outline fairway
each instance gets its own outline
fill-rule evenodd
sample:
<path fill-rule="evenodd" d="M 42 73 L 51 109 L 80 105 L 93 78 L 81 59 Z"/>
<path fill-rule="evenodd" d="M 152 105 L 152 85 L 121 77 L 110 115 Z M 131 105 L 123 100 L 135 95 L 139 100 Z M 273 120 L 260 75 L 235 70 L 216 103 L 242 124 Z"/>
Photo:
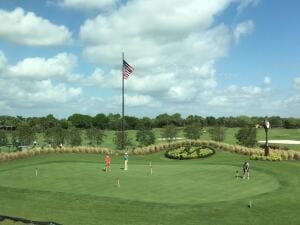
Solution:
<path fill-rule="evenodd" d="M 103 197 L 115 198 L 145 202 L 160 203 L 185 204 L 194 204 L 223 201 L 227 201 L 244 198 L 272 191 L 279 187 L 278 181 L 272 176 L 262 172 L 252 171 L 253 179 L 248 180 L 239 178 L 235 179 L 235 171 L 241 169 L 237 167 L 225 165 L 155 165 L 153 175 L 150 174 L 150 169 L 148 165 L 132 165 L 129 171 L 123 171 L 120 164 L 116 164 L 112 165 L 112 172 L 107 173 L 102 171 L 102 167 L 96 163 L 73 162 L 63 163 L 50 163 L 44 164 L 32 166 L 22 167 L 0 173 L 0 180 L 2 180 L 2 186 L 6 187 L 26 189 L 41 191 L 49 191 L 69 193 L 80 195 L 93 195 Z M 38 167 L 38 175 L 36 178 L 35 171 Z M 119 178 L 120 188 L 116 183 Z"/>

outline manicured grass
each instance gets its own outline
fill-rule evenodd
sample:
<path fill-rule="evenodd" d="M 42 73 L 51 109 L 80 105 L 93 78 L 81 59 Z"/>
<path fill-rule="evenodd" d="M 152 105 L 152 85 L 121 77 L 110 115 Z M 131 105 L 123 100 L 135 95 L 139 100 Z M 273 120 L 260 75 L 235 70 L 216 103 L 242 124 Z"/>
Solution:
<path fill-rule="evenodd" d="M 250 161 L 251 169 L 251 180 L 235 179 L 235 172 L 248 157 L 221 151 L 217 151 L 215 155 L 207 159 L 177 161 L 165 159 L 162 152 L 145 156 L 130 156 L 129 171 L 122 171 L 123 159 L 119 156 L 112 156 L 112 173 L 102 172 L 104 155 L 55 154 L 40 156 L 26 159 L 0 163 L 0 214 L 26 218 L 43 221 L 51 220 L 64 224 L 102 224 L 113 225 L 132 224 L 145 225 L 170 224 L 174 225 L 185 224 L 258 224 L 274 225 L 291 224 L 300 224 L 299 209 L 300 194 L 299 183 L 300 162 L 280 162 Z M 153 176 L 150 175 L 149 166 L 151 160 L 153 167 Z M 121 186 L 117 187 L 117 177 L 119 177 Z M 35 176 L 35 168 L 38 168 L 38 177 Z M 253 207 L 247 207 L 250 200 Z"/>

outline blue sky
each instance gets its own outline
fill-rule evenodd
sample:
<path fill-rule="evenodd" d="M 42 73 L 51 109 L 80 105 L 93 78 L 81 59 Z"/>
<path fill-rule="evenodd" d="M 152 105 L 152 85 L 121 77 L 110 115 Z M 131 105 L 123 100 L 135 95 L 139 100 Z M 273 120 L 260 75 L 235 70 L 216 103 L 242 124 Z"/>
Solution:
<path fill-rule="evenodd" d="M 100 113 L 121 113 L 121 76 L 120 71 L 122 50 L 127 60 L 136 70 L 125 83 L 126 89 L 125 105 L 127 115 L 144 116 L 152 117 L 162 113 L 180 113 L 184 116 L 195 114 L 206 116 L 236 116 L 234 115 L 300 117 L 300 25 L 300 2 L 295 0 L 281 1 L 259 0 L 220 0 L 212 1 L 196 0 L 188 2 L 180 0 L 151 1 L 139 0 L 56 0 L 40 1 L 2 0 L 0 4 L 0 100 L 1 114 L 31 116 L 40 116 L 51 114 L 60 117 L 67 117 L 75 112 L 93 115 Z"/>

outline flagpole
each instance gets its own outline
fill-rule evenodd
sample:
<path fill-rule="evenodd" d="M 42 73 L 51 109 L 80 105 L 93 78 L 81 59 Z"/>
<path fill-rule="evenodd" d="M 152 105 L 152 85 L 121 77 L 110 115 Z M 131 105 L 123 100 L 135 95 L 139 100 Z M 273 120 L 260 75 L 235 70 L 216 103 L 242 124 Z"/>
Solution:
<path fill-rule="evenodd" d="M 122 52 L 122 150 L 124 150 L 124 52 Z"/>

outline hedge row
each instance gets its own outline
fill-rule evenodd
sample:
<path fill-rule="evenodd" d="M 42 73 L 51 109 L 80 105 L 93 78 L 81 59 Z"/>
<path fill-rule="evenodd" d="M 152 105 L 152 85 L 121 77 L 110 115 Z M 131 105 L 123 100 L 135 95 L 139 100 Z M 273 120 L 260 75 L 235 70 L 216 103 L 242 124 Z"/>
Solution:
<path fill-rule="evenodd" d="M 227 144 L 225 143 L 211 141 L 193 140 L 183 140 L 174 142 L 155 145 L 151 145 L 146 147 L 137 148 L 128 150 L 128 153 L 132 155 L 142 155 L 149 154 L 157 152 L 164 151 L 181 147 L 188 145 L 197 146 L 206 146 L 213 149 L 218 150 L 222 150 L 245 155 L 254 156 L 264 156 L 264 151 L 258 148 L 248 148 L 243 146 Z M 38 155 L 48 154 L 55 153 L 83 153 L 98 154 L 102 154 L 123 155 L 125 151 L 117 150 L 110 150 L 106 148 L 92 147 L 87 147 L 82 146 L 78 147 L 51 148 L 36 148 L 29 150 L 25 150 L 20 152 L 6 153 L 0 153 L 0 161 L 19 159 L 26 158 Z M 289 150 L 272 150 L 270 155 L 275 154 L 281 157 L 282 160 L 300 160 L 300 152 Z"/>

